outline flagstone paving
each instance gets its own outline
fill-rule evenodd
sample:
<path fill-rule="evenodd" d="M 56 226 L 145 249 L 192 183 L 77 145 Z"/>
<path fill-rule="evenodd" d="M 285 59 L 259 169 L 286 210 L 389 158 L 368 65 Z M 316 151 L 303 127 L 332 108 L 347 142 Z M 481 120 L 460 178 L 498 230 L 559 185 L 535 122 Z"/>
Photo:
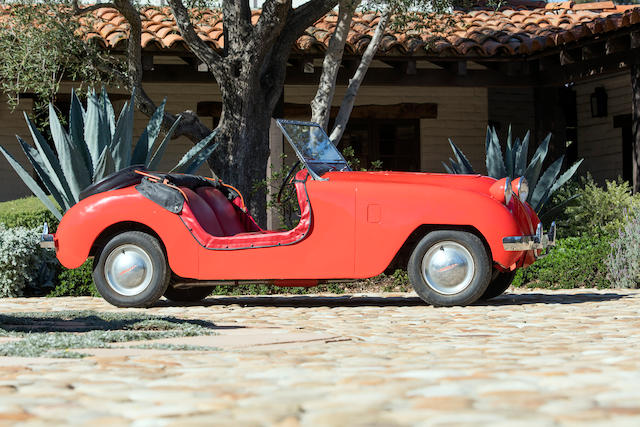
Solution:
<path fill-rule="evenodd" d="M 504 425 L 640 425 L 640 291 L 615 290 L 527 291 L 517 290 L 488 303 L 468 307 L 436 308 L 424 305 L 412 294 L 340 296 L 250 297 L 216 297 L 192 306 L 172 306 L 164 301 L 149 310 L 129 309 L 155 315 L 212 321 L 217 334 L 158 340 L 150 350 L 136 347 L 154 342 L 116 343 L 111 348 L 80 350 L 92 355 L 82 359 L 0 357 L 0 425 L 48 426 L 56 424 L 166 426 L 203 425 Z M 121 311 L 95 298 L 0 299 L 1 314 L 72 310 Z M 174 350 L 174 345 L 203 346 L 207 351 Z"/>

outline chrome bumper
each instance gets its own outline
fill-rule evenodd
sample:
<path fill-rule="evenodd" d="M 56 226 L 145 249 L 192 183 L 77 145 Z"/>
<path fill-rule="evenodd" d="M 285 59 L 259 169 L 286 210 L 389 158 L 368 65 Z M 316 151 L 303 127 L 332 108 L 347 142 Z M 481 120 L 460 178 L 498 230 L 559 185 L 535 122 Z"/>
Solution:
<path fill-rule="evenodd" d="M 41 235 L 40 243 L 39 243 L 41 248 L 54 249 L 55 249 L 54 235 L 53 234 L 49 234 L 48 224 L 45 222 L 43 227 L 43 231 Z"/>
<path fill-rule="evenodd" d="M 547 234 L 543 232 L 542 224 L 539 222 L 535 235 L 519 236 L 511 236 L 503 238 L 503 246 L 506 251 L 517 251 L 540 250 L 544 250 L 549 248 L 555 246 L 556 234 L 556 225 L 553 221 Z"/>

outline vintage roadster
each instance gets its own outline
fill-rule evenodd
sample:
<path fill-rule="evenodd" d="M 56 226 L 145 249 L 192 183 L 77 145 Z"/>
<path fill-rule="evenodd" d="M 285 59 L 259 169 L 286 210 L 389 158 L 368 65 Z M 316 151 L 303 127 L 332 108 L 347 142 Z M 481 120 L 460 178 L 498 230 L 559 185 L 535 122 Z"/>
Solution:
<path fill-rule="evenodd" d="M 120 307 L 147 307 L 163 296 L 174 301 L 197 301 L 209 295 L 212 285 L 264 282 L 285 286 L 311 286 L 325 281 L 371 278 L 391 268 L 406 268 L 415 291 L 426 302 L 438 306 L 464 305 L 499 295 L 507 289 L 517 268 L 526 267 L 555 243 L 555 224 L 544 234 L 538 217 L 526 202 L 527 184 L 523 178 L 498 180 L 480 175 L 351 171 L 344 158 L 316 123 L 279 120 L 278 124 L 299 158 L 302 169 L 292 168 L 282 185 L 294 185 L 300 210 L 299 224 L 290 230 L 276 231 L 261 229 L 246 210 L 241 193 L 221 181 L 192 175 L 162 174 L 133 167 L 117 173 L 85 189 L 80 202 L 67 211 L 54 234 L 43 233 L 41 246 L 55 248 L 59 260 L 66 268 L 77 268 L 92 256 L 96 288 L 107 301 Z"/>

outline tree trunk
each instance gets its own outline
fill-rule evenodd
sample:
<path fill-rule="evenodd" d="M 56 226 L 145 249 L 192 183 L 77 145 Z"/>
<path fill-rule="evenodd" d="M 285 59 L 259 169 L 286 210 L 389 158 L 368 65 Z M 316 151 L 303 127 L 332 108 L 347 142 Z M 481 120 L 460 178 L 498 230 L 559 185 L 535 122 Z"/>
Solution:
<path fill-rule="evenodd" d="M 214 155 L 209 158 L 209 165 L 219 178 L 241 191 L 250 212 L 261 226 L 266 227 L 266 187 L 258 185 L 266 176 L 268 159 L 270 154 L 269 139 L 269 132 L 271 116 L 270 109 L 266 108 L 261 91 L 253 90 L 251 94 L 254 101 L 250 102 L 245 98 L 235 96 L 223 103 L 223 109 L 218 128 L 218 135 L 215 140 L 220 144 Z"/>
<path fill-rule="evenodd" d="M 633 185 L 634 193 L 640 192 L 640 59 L 631 59 L 630 69 L 632 90 L 632 109 L 633 161 Z"/>

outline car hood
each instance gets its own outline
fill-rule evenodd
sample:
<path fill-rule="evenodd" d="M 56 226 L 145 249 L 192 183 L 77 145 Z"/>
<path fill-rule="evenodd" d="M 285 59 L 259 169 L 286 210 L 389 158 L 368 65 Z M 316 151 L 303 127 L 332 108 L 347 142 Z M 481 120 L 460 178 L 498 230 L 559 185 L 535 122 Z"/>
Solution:
<path fill-rule="evenodd" d="M 394 183 L 399 184 L 435 186 L 488 193 L 491 186 L 496 180 L 490 177 L 479 175 L 462 175 L 435 173 L 405 172 L 392 172 L 388 171 L 372 172 L 334 172 L 325 173 L 322 178 L 327 178 L 332 181 L 355 182 L 369 183 L 374 182 Z"/>

